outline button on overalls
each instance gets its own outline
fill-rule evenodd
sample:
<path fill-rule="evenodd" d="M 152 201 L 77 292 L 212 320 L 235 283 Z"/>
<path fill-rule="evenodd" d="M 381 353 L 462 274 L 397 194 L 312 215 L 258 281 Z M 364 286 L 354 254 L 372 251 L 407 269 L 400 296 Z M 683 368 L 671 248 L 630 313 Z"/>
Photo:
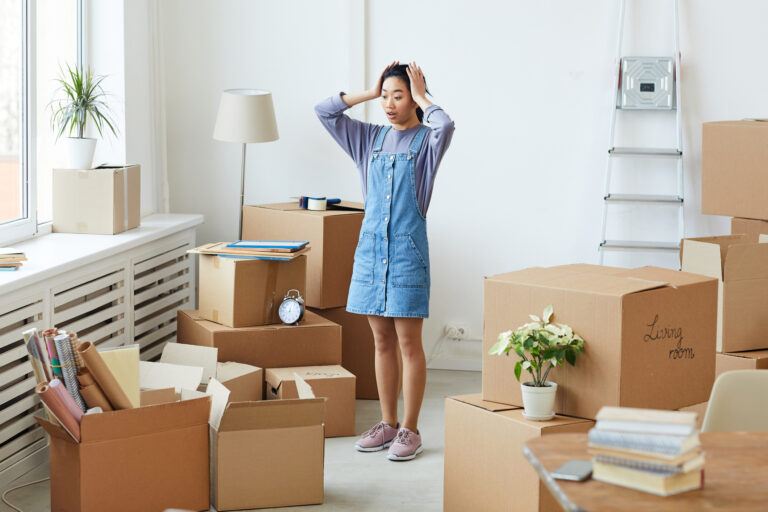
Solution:
<path fill-rule="evenodd" d="M 377 136 L 368 171 L 364 218 L 354 259 L 353 271 L 347 303 L 347 311 L 361 314 L 391 317 L 429 317 L 430 272 L 426 220 L 419 208 L 416 195 L 414 169 L 415 157 L 429 128 L 422 126 L 414 137 L 407 153 L 385 153 L 380 151 L 385 137 L 391 127 L 383 127 Z"/>

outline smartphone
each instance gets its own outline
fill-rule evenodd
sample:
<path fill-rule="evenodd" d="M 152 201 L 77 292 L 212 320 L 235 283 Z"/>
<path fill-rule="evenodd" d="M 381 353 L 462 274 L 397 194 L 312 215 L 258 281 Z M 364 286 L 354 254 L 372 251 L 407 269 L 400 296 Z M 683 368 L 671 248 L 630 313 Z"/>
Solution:
<path fill-rule="evenodd" d="M 576 481 L 583 481 L 589 478 L 592 472 L 592 465 L 591 461 L 577 460 L 570 460 L 551 473 L 553 478 Z"/>

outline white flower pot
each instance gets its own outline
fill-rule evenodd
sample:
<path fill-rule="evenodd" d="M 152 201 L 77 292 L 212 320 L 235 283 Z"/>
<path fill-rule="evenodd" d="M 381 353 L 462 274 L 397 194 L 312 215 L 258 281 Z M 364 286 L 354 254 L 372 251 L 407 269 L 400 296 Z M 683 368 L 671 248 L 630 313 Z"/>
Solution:
<path fill-rule="evenodd" d="M 64 143 L 66 158 L 66 169 L 91 169 L 96 145 L 96 138 L 84 138 L 68 137 L 63 139 Z"/>
<path fill-rule="evenodd" d="M 557 388 L 557 384 L 553 382 L 546 382 L 544 387 L 534 387 L 532 382 L 520 383 L 521 387 L 524 410 L 523 414 L 526 419 L 538 421 L 544 421 L 554 418 L 554 405 Z"/>

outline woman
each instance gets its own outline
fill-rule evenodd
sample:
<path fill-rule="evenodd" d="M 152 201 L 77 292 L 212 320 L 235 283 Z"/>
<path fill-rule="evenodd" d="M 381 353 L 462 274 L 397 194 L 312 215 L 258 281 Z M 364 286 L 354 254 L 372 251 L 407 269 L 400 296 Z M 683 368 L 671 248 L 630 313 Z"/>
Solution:
<path fill-rule="evenodd" d="M 388 458 L 392 460 L 411 460 L 423 450 L 417 424 L 426 382 L 426 363 L 422 343 L 422 320 L 428 317 L 430 280 L 426 217 L 438 166 L 452 138 L 454 124 L 443 110 L 428 100 L 426 84 L 422 71 L 416 64 L 401 65 L 396 60 L 385 69 L 374 87 L 361 93 L 335 95 L 316 105 L 315 110 L 323 125 L 355 162 L 359 171 L 365 205 L 365 214 L 356 251 L 347 307 L 349 312 L 367 315 L 375 341 L 375 370 L 383 419 L 362 435 L 355 446 L 361 452 L 377 451 L 389 447 Z M 345 109 L 377 97 L 380 101 L 391 126 L 382 126 L 353 120 L 344 114 Z M 401 427 L 397 420 L 397 405 L 399 378 L 397 347 L 398 343 L 403 357 L 403 382 L 405 413 Z"/>

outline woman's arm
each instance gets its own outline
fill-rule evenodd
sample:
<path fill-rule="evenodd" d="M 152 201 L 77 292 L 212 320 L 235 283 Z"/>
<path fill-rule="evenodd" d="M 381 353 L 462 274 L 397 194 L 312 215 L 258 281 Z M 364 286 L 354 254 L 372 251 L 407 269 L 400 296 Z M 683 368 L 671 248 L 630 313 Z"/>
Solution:
<path fill-rule="evenodd" d="M 430 127 L 431 131 L 428 141 L 429 159 L 427 168 L 431 175 L 435 173 L 442 157 L 450 143 L 455 129 L 454 123 L 446 113 L 438 106 L 432 104 L 426 97 L 426 85 L 421 68 L 411 61 L 407 70 L 411 84 L 412 97 L 424 112 L 424 123 Z"/>

